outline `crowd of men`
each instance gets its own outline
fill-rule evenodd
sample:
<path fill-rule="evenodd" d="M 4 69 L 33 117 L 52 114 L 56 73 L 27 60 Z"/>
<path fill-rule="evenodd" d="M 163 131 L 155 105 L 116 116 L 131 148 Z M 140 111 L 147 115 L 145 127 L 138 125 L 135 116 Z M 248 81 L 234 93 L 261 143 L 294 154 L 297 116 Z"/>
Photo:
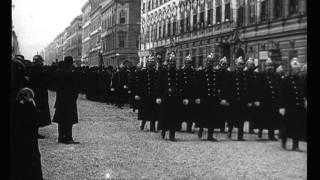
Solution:
<path fill-rule="evenodd" d="M 228 138 L 232 138 L 233 129 L 237 128 L 237 140 L 244 141 L 244 122 L 249 121 L 249 133 L 253 133 L 257 130 L 258 137 L 262 139 L 262 130 L 268 130 L 268 140 L 277 140 L 275 136 L 275 130 L 279 130 L 283 149 L 286 148 L 287 137 L 293 139 L 293 150 L 299 151 L 299 141 L 306 141 L 307 107 L 307 90 L 306 86 L 307 70 L 306 63 L 303 67 L 296 57 L 291 59 L 289 73 L 284 73 L 282 66 L 276 67 L 270 58 L 265 63 L 265 70 L 260 73 L 251 57 L 245 62 L 241 56 L 235 60 L 235 70 L 231 71 L 225 57 L 221 58 L 211 53 L 207 58 L 205 67 L 197 69 L 193 67 L 190 55 L 186 57 L 182 68 L 176 68 L 176 59 L 175 54 L 171 53 L 168 58 L 162 63 L 152 56 L 148 58 L 145 68 L 139 64 L 133 67 L 128 67 L 122 64 L 116 69 L 110 66 L 106 68 L 100 67 L 74 67 L 72 56 L 65 57 L 64 61 L 48 66 L 44 66 L 42 57 L 37 55 L 33 58 L 33 62 L 26 60 L 20 54 L 11 61 L 12 72 L 11 103 L 15 104 L 21 95 L 23 88 L 31 88 L 28 90 L 24 89 L 27 99 L 31 99 L 38 112 L 36 124 L 33 125 L 33 137 L 32 151 L 36 152 L 37 163 L 39 163 L 40 155 L 36 138 L 46 138 L 38 133 L 38 128 L 46 126 L 51 124 L 48 102 L 48 90 L 56 91 L 55 112 L 51 121 L 58 123 L 58 143 L 71 144 L 79 144 L 72 138 L 72 125 L 78 122 L 77 106 L 76 102 L 79 94 L 85 94 L 87 99 L 112 104 L 120 108 L 129 103 L 134 112 L 138 109 L 138 118 L 141 122 L 140 130 L 144 130 L 146 122 L 150 122 L 150 131 L 155 132 L 161 131 L 161 138 L 166 139 L 166 132 L 169 132 L 169 140 L 175 141 L 175 133 L 182 130 L 182 124 L 187 123 L 186 131 L 192 133 L 194 129 L 198 128 L 198 136 L 201 140 L 204 129 L 208 131 L 206 139 L 210 141 L 219 141 L 213 136 L 217 129 L 223 133 L 227 133 Z M 15 131 L 24 115 L 15 119 L 13 125 L 13 137 L 23 137 L 22 132 Z M 21 153 L 18 145 L 22 139 L 11 139 L 15 146 L 11 147 Z M 17 113 L 14 105 L 12 115 Z M 25 104 L 19 99 L 18 104 Z"/>

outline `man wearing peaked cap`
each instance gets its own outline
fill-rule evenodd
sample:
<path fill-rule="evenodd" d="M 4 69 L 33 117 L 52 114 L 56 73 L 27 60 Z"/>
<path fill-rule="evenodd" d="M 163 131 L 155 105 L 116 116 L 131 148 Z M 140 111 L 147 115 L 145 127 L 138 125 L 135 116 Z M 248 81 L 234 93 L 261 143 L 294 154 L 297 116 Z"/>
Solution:
<path fill-rule="evenodd" d="M 305 79 L 298 75 L 301 69 L 301 65 L 296 57 L 291 60 L 290 65 L 290 74 L 284 78 L 281 82 L 280 91 L 280 104 L 279 113 L 284 116 L 285 122 L 281 130 L 282 146 L 284 148 L 286 148 L 286 144 L 287 138 L 293 138 L 293 143 L 292 150 L 299 151 L 299 140 L 306 141 L 307 139 L 306 133 L 307 131 L 306 127 L 307 107 L 306 84 Z"/>
<path fill-rule="evenodd" d="M 247 120 L 249 124 L 249 132 L 250 134 L 254 134 L 254 125 L 258 118 L 259 119 L 261 115 L 261 108 L 257 106 L 254 106 L 254 102 L 253 102 L 257 97 L 257 93 L 258 93 L 257 89 L 259 89 L 259 81 L 260 73 L 255 72 L 255 65 L 253 59 L 250 57 L 249 57 L 246 63 L 245 71 L 246 71 L 248 79 L 248 98 L 250 98 L 249 102 L 248 111 L 248 120 Z"/>
<path fill-rule="evenodd" d="M 171 141 L 175 141 L 175 132 L 180 129 L 181 125 L 180 118 L 179 116 L 181 111 L 179 109 L 181 101 L 180 100 L 180 91 L 178 81 L 178 72 L 176 68 L 176 64 L 175 53 L 170 53 L 168 61 L 169 65 L 167 68 L 162 70 L 158 72 L 159 76 L 157 83 L 158 85 L 156 89 L 156 103 L 160 106 L 159 121 L 158 125 L 161 130 L 161 136 L 164 140 L 167 131 L 169 131 L 169 138 Z"/>
<path fill-rule="evenodd" d="M 181 120 L 181 128 L 184 121 L 187 125 L 187 131 L 188 133 L 192 133 L 192 128 L 194 120 L 195 122 L 194 103 L 194 93 L 196 89 L 195 84 L 195 76 L 196 72 L 193 67 L 192 64 L 192 60 L 190 55 L 188 55 L 185 59 L 184 63 L 185 65 L 184 69 L 179 70 L 178 82 L 179 90 L 181 94 L 180 105 L 181 111 L 181 116 L 180 114 Z"/>
<path fill-rule="evenodd" d="M 197 110 L 197 124 L 200 128 L 198 132 L 198 138 L 202 138 L 203 129 L 206 128 L 208 129 L 207 140 L 212 141 L 217 141 L 217 139 L 213 138 L 214 129 L 225 128 L 225 120 L 220 117 L 219 107 L 220 99 L 219 73 L 219 69 L 214 64 L 214 58 L 213 54 L 209 54 L 207 58 L 207 63 L 205 68 L 203 71 L 199 71 L 197 75 L 197 82 L 196 86 L 197 88 L 195 96 L 195 102 Z"/>
<path fill-rule="evenodd" d="M 155 123 L 157 119 L 156 113 L 157 109 L 156 102 L 156 92 L 157 74 L 155 65 L 156 67 L 156 62 L 153 56 L 151 56 L 146 63 L 146 68 L 141 70 L 139 75 L 136 79 L 137 86 L 136 84 L 135 89 L 135 100 L 139 101 L 140 107 L 138 113 L 138 120 L 139 120 L 143 121 L 141 122 L 140 131 L 144 130 L 144 129 L 146 122 L 150 122 L 150 131 L 155 132 L 156 132 L 155 125 Z"/>
<path fill-rule="evenodd" d="M 257 120 L 256 126 L 259 130 L 258 137 L 262 139 L 262 133 L 263 129 L 268 129 L 268 140 L 277 140 L 275 137 L 275 130 L 278 130 L 280 128 L 281 118 L 278 112 L 279 106 L 279 89 L 281 78 L 275 73 L 275 69 L 272 61 L 269 57 L 265 63 L 265 71 L 261 75 L 259 79 L 259 91 L 257 91 L 257 96 L 254 101 L 253 106 L 261 108 L 261 112 L 260 116 Z"/>
<path fill-rule="evenodd" d="M 227 90 L 228 89 L 224 89 L 231 83 L 229 77 L 231 73 L 229 66 L 228 68 L 228 63 L 226 58 L 225 56 L 219 60 L 219 56 L 215 54 L 214 59 L 217 60 L 219 62 L 218 69 L 219 74 L 218 77 L 218 87 L 220 91 L 219 95 L 221 96 L 222 92 L 226 92 Z M 225 134 L 225 130 L 226 122 L 230 120 L 230 107 L 223 105 L 220 104 L 218 110 L 219 114 L 218 118 L 221 118 L 222 123 L 223 122 L 220 128 L 220 132 Z"/>
<path fill-rule="evenodd" d="M 220 104 L 229 107 L 231 112 L 231 116 L 228 122 L 228 128 L 229 132 L 228 137 L 231 138 L 233 127 L 238 128 L 238 141 L 244 141 L 243 134 L 243 127 L 244 123 L 247 119 L 247 112 L 250 100 L 248 94 L 248 80 L 247 73 L 243 71 L 245 65 L 243 60 L 241 56 L 235 61 L 236 67 L 236 71 L 230 72 L 230 76 L 228 76 L 226 81 L 230 81 L 228 83 L 224 83 L 224 86 L 221 95 L 221 100 Z"/>

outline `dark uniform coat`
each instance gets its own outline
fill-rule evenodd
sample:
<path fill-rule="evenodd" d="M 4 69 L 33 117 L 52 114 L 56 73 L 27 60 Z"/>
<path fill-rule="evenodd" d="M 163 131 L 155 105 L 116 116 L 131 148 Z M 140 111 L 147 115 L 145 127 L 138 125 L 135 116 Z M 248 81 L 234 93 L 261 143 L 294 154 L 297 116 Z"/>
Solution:
<path fill-rule="evenodd" d="M 139 72 L 140 74 L 138 78 L 136 80 L 136 88 L 135 93 L 141 98 L 140 102 L 140 106 L 138 114 L 138 118 L 139 120 L 152 121 L 156 121 L 156 112 L 155 114 L 156 108 L 156 92 L 157 74 L 155 69 L 144 69 Z"/>
<path fill-rule="evenodd" d="M 248 110 L 247 106 L 248 102 L 251 102 L 248 95 L 248 78 L 246 72 L 242 71 L 234 71 L 236 72 L 231 72 L 224 83 L 221 95 L 222 99 L 226 99 L 229 104 L 230 102 L 230 118 L 228 122 L 229 123 L 236 127 L 240 127 L 238 126 L 243 123 L 247 120 L 247 110 Z"/>
<path fill-rule="evenodd" d="M 229 77 L 231 72 L 226 69 L 219 69 L 218 72 L 219 72 L 218 75 L 217 84 L 218 82 L 218 88 L 220 91 L 220 99 L 221 97 L 221 92 L 227 92 L 227 89 L 224 88 L 228 88 L 228 84 L 232 83 L 231 82 Z M 220 115 L 216 117 L 219 118 L 222 123 L 220 128 L 224 129 L 225 127 L 225 123 L 230 120 L 231 117 L 230 108 L 229 106 L 219 105 L 218 110 L 218 114 Z"/>
<path fill-rule="evenodd" d="M 70 72 L 63 70 L 59 71 L 57 71 L 58 81 L 58 86 L 56 94 L 55 109 L 55 113 L 54 115 L 53 122 L 59 123 L 63 123 L 67 125 L 70 125 L 78 123 L 77 102 L 78 95 L 79 91 L 78 84 L 79 86 L 77 77 L 72 73 L 74 72 Z"/>
<path fill-rule="evenodd" d="M 306 140 L 306 115 L 307 111 L 304 104 L 306 99 L 306 83 L 304 78 L 297 76 L 291 75 L 286 77 L 285 77 L 281 83 L 280 90 L 280 107 L 285 109 L 285 122 L 283 132 L 285 137 L 293 138 L 301 140 Z"/>
<path fill-rule="evenodd" d="M 116 97 L 116 100 L 117 104 L 122 105 L 127 102 L 128 102 L 128 85 L 129 75 L 128 71 L 124 68 L 120 68 L 120 70 L 116 72 L 113 78 L 111 83 L 111 87 L 114 88 Z"/>
<path fill-rule="evenodd" d="M 220 89 L 218 81 L 219 77 L 219 71 L 211 68 L 210 69 L 206 68 L 206 69 L 198 71 L 196 97 L 201 99 L 200 100 L 200 105 L 195 105 L 198 106 L 198 110 L 197 117 L 198 115 L 197 123 L 199 127 L 210 128 L 219 128 L 224 125 L 224 123 L 223 119 L 219 117 L 220 115 L 219 109 L 220 97 Z"/>
<path fill-rule="evenodd" d="M 162 99 L 162 102 L 160 106 L 160 116 L 158 128 L 162 130 L 169 130 L 178 131 L 181 127 L 181 123 L 179 119 L 181 119 L 179 116 L 179 112 L 181 112 L 179 107 L 181 107 L 180 104 L 181 97 L 180 96 L 180 90 L 178 82 L 178 77 L 179 75 L 177 69 L 173 68 L 174 69 L 168 69 L 159 71 L 159 77 L 157 89 L 156 97 Z"/>
<path fill-rule="evenodd" d="M 259 121 L 262 116 L 262 110 L 261 106 L 254 106 L 253 104 L 257 97 L 258 99 L 259 97 L 259 95 L 258 95 L 261 91 L 262 90 L 260 84 L 259 77 L 260 79 L 261 74 L 257 72 L 254 72 L 254 69 L 249 69 L 251 70 L 246 71 L 248 79 L 248 95 L 251 100 L 250 103 L 252 103 L 252 106 L 250 107 L 246 107 L 248 108 L 247 113 L 248 111 L 247 118 L 248 116 L 247 121 L 249 121 L 253 128 L 258 128 L 261 126 L 256 126 L 257 121 Z"/>
<path fill-rule="evenodd" d="M 258 80 L 258 84 L 259 88 L 256 89 L 256 94 L 255 101 L 259 101 L 260 102 L 260 106 L 261 112 L 260 116 L 255 119 L 256 121 L 255 126 L 256 128 L 267 129 L 279 129 L 280 127 L 280 120 L 281 118 L 279 112 L 279 99 L 280 81 L 281 77 L 278 75 L 274 73 L 262 73 Z"/>
<path fill-rule="evenodd" d="M 30 87 L 34 92 L 35 97 L 34 98 L 36 104 L 38 109 L 40 110 L 39 127 L 42 127 L 47 126 L 51 124 L 51 120 L 49 107 L 48 96 L 48 92 L 49 84 L 50 80 L 47 73 L 45 73 L 43 67 L 39 66 L 34 66 L 31 68 L 30 79 Z"/>
<path fill-rule="evenodd" d="M 193 68 L 189 67 L 191 68 L 187 68 L 179 70 L 178 69 L 179 74 L 178 81 L 178 85 L 180 89 L 180 94 L 179 105 L 181 109 L 180 121 L 183 122 L 195 122 L 196 115 L 194 105 L 195 107 L 194 99 L 195 101 L 194 95 L 195 97 L 196 83 L 196 72 Z M 184 105 L 182 101 L 185 99 L 189 100 L 189 104 L 188 105 Z"/>

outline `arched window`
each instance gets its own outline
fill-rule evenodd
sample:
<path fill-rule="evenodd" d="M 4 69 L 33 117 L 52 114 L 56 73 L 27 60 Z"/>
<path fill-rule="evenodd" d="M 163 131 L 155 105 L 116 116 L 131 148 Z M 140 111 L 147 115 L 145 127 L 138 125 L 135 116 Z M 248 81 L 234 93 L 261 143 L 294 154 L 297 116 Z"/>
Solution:
<path fill-rule="evenodd" d="M 119 18 L 120 17 L 119 23 L 121 24 L 125 24 L 126 22 L 126 11 L 122 9 L 120 12 Z"/>

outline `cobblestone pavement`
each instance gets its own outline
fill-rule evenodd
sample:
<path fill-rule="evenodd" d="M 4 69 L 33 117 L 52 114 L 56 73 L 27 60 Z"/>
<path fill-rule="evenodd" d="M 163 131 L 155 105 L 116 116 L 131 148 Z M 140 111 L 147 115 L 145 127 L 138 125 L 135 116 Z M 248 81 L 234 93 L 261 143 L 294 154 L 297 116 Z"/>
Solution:
<path fill-rule="evenodd" d="M 47 137 L 38 141 L 42 157 L 42 165 L 43 175 L 46 180 L 88 180 L 113 179 L 202 179 L 225 180 L 260 180 L 264 179 L 281 180 L 307 179 L 307 143 L 299 143 L 303 152 L 286 151 L 281 149 L 280 141 L 273 142 L 257 140 L 256 135 L 245 134 L 245 143 L 227 139 L 226 134 L 214 134 L 220 142 L 210 142 L 198 140 L 197 134 L 177 133 L 178 142 L 171 142 L 167 140 L 161 140 L 160 133 L 153 133 L 148 131 L 149 125 L 144 132 L 139 130 L 140 122 L 136 120 L 138 114 L 127 108 L 119 109 L 110 105 L 89 101 L 79 96 L 78 105 L 79 123 L 73 126 L 74 139 L 81 142 L 77 145 L 57 144 L 57 127 L 56 123 L 40 129 L 40 133 Z M 52 117 L 54 112 L 53 106 L 55 98 L 55 93 L 49 92 L 49 100 Z M 288 148 L 292 145 L 291 139 L 288 143 Z M 263 134 L 265 139 L 268 134 Z M 203 135 L 206 136 L 206 130 Z"/>

